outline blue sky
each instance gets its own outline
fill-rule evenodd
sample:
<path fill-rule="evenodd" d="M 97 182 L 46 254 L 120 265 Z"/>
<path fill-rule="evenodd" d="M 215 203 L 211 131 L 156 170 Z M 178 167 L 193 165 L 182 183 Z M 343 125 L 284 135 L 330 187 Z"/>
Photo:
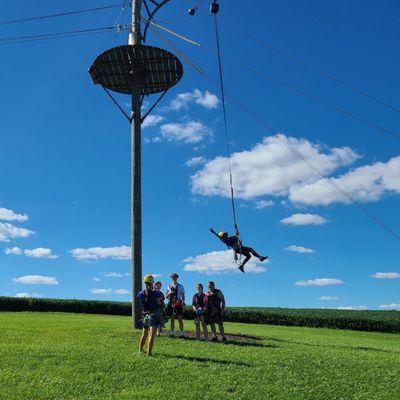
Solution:
<path fill-rule="evenodd" d="M 232 231 L 232 217 L 227 191 L 227 164 L 219 92 L 186 64 L 182 81 L 172 89 L 143 129 L 143 271 L 158 274 L 165 285 L 171 271 L 177 271 L 188 292 L 193 293 L 196 282 L 212 279 L 224 291 L 229 305 L 304 307 L 400 308 L 400 286 L 399 243 L 322 181 L 309 167 L 247 116 L 228 98 L 227 107 L 239 225 L 244 243 L 271 257 L 270 263 L 251 263 L 246 274 L 237 273 L 231 254 L 208 232 L 209 227 Z M 96 56 L 106 49 L 127 42 L 127 32 L 105 34 L 1 46 L 0 193 L 0 295 L 129 300 L 130 190 L 130 148 L 129 125 L 99 87 L 93 86 L 87 71 Z M 361 1 L 253 2 L 251 7 L 235 0 L 221 3 L 220 24 L 226 87 L 326 174 L 333 178 L 366 207 L 399 234 L 400 153 L 399 140 L 263 79 L 267 75 L 314 95 L 396 132 L 400 114 L 357 94 L 275 52 L 261 43 L 267 42 L 399 108 L 398 20 L 399 4 L 395 1 Z M 195 18 L 187 18 L 188 1 L 173 1 L 160 15 L 164 25 L 203 44 L 201 49 L 180 41 L 175 43 L 217 80 L 214 34 L 207 2 L 203 2 Z M 0 26 L 0 37 L 47 33 L 111 26 L 121 12 L 117 9 L 24 24 Z M 3 6 L 2 19 L 6 20 L 112 4 L 104 1 L 77 2 L 45 1 L 24 4 L 8 3 Z M 153 34 L 147 43 L 165 47 Z M 129 111 L 129 97 L 118 97 L 122 105 Z M 242 64 L 250 64 L 260 72 L 249 72 Z M 123 23 L 128 20 L 128 8 L 118 20 Z"/>

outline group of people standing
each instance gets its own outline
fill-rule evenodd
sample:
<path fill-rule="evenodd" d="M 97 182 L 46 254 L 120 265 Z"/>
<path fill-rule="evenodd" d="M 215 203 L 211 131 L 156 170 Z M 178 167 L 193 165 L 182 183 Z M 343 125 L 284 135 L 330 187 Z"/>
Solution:
<path fill-rule="evenodd" d="M 146 275 L 144 278 L 145 289 L 138 293 L 137 297 L 142 307 L 143 323 L 143 330 L 139 345 L 139 352 L 142 352 L 148 337 L 148 349 L 147 354 L 151 356 L 155 336 L 160 335 L 166 321 L 170 318 L 170 329 L 169 333 L 170 337 L 175 337 L 175 321 L 178 320 L 179 327 L 178 338 L 185 338 L 183 317 L 185 304 L 185 287 L 178 281 L 179 275 L 173 272 L 170 277 L 172 281 L 168 287 L 164 296 L 161 282 L 154 282 L 153 275 Z M 223 317 L 225 310 L 225 299 L 222 291 L 216 288 L 214 282 L 209 281 L 207 285 L 207 292 L 204 292 L 203 284 L 199 283 L 196 286 L 197 291 L 192 298 L 192 305 L 194 321 L 196 329 L 196 340 L 201 340 L 201 329 L 205 340 L 209 340 L 208 325 L 210 325 L 211 331 L 211 341 L 218 341 L 216 330 L 216 325 L 218 325 L 221 336 L 223 342 L 226 342 L 223 324 Z"/>

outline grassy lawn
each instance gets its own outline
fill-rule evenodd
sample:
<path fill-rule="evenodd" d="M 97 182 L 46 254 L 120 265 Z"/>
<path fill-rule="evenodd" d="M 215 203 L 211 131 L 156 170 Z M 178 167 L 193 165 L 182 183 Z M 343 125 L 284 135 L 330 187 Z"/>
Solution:
<path fill-rule="evenodd" d="M 95 315 L 50 313 L 0 313 L 0 399 L 86 399 L 200 399 L 204 397 L 215 399 L 250 399 L 315 400 L 354 399 L 371 400 L 400 399 L 400 382 L 398 378 L 400 361 L 400 335 L 321 329 L 226 323 L 227 332 L 260 336 L 264 339 L 246 343 L 218 344 L 157 337 L 153 359 L 136 353 L 139 332 L 130 331 L 130 317 Z M 193 321 L 187 321 L 185 329 L 193 329 Z"/>

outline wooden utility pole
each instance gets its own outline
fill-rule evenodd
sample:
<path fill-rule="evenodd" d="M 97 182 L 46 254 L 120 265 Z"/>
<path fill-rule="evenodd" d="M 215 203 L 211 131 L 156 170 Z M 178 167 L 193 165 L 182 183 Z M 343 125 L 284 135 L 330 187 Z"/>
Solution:
<path fill-rule="evenodd" d="M 157 12 L 171 0 L 163 0 L 159 2 L 151 0 L 152 9 L 142 0 L 132 0 L 132 20 L 128 45 L 122 45 L 109 49 L 98 55 L 88 71 L 94 84 L 100 84 L 118 108 L 130 122 L 131 136 L 131 263 L 132 311 L 132 325 L 134 329 L 141 327 L 141 307 L 136 297 L 142 286 L 142 223 L 141 200 L 141 104 L 144 95 L 159 94 L 159 97 L 143 117 L 144 119 L 150 113 L 170 88 L 180 80 L 183 74 L 183 68 L 179 59 L 171 53 L 161 48 L 141 44 L 145 41 L 148 26 Z M 131 117 L 127 115 L 109 91 L 131 96 L 132 104 Z M 141 28 L 141 6 L 143 2 L 148 13 L 142 35 Z"/>
<path fill-rule="evenodd" d="M 137 294 L 141 289 L 142 285 L 142 221 L 141 198 L 141 91 L 140 76 L 133 78 L 132 91 L 131 137 L 131 238 L 131 255 L 132 303 L 132 320 L 133 328 L 141 328 L 141 315 L 140 306 L 136 298 Z M 142 41 L 140 29 L 141 5 L 141 0 L 132 0 L 132 21 L 131 32 L 129 35 L 129 45 L 140 45 Z"/>

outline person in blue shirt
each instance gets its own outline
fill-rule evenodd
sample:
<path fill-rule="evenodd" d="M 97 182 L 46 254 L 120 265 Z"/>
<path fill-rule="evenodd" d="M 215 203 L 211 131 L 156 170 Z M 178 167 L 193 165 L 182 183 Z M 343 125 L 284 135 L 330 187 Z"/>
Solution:
<path fill-rule="evenodd" d="M 227 232 L 222 231 L 218 233 L 211 227 L 210 232 L 219 238 L 225 245 L 234 250 L 235 256 L 235 260 L 237 260 L 237 255 L 239 254 L 245 256 L 245 257 L 240 266 L 238 267 L 241 272 L 244 272 L 244 265 L 250 260 L 251 256 L 257 257 L 261 261 L 267 260 L 268 256 L 262 256 L 257 253 L 252 247 L 243 246 L 240 240 L 239 235 L 237 232 L 233 236 L 229 236 Z"/>
<path fill-rule="evenodd" d="M 145 289 L 137 294 L 137 298 L 141 305 L 143 320 L 143 330 L 139 345 L 139 352 L 142 352 L 146 341 L 149 336 L 147 355 L 151 357 L 156 331 L 161 322 L 161 314 L 160 312 L 162 300 L 162 293 L 153 290 L 154 279 L 152 275 L 146 275 L 144 278 Z"/>

